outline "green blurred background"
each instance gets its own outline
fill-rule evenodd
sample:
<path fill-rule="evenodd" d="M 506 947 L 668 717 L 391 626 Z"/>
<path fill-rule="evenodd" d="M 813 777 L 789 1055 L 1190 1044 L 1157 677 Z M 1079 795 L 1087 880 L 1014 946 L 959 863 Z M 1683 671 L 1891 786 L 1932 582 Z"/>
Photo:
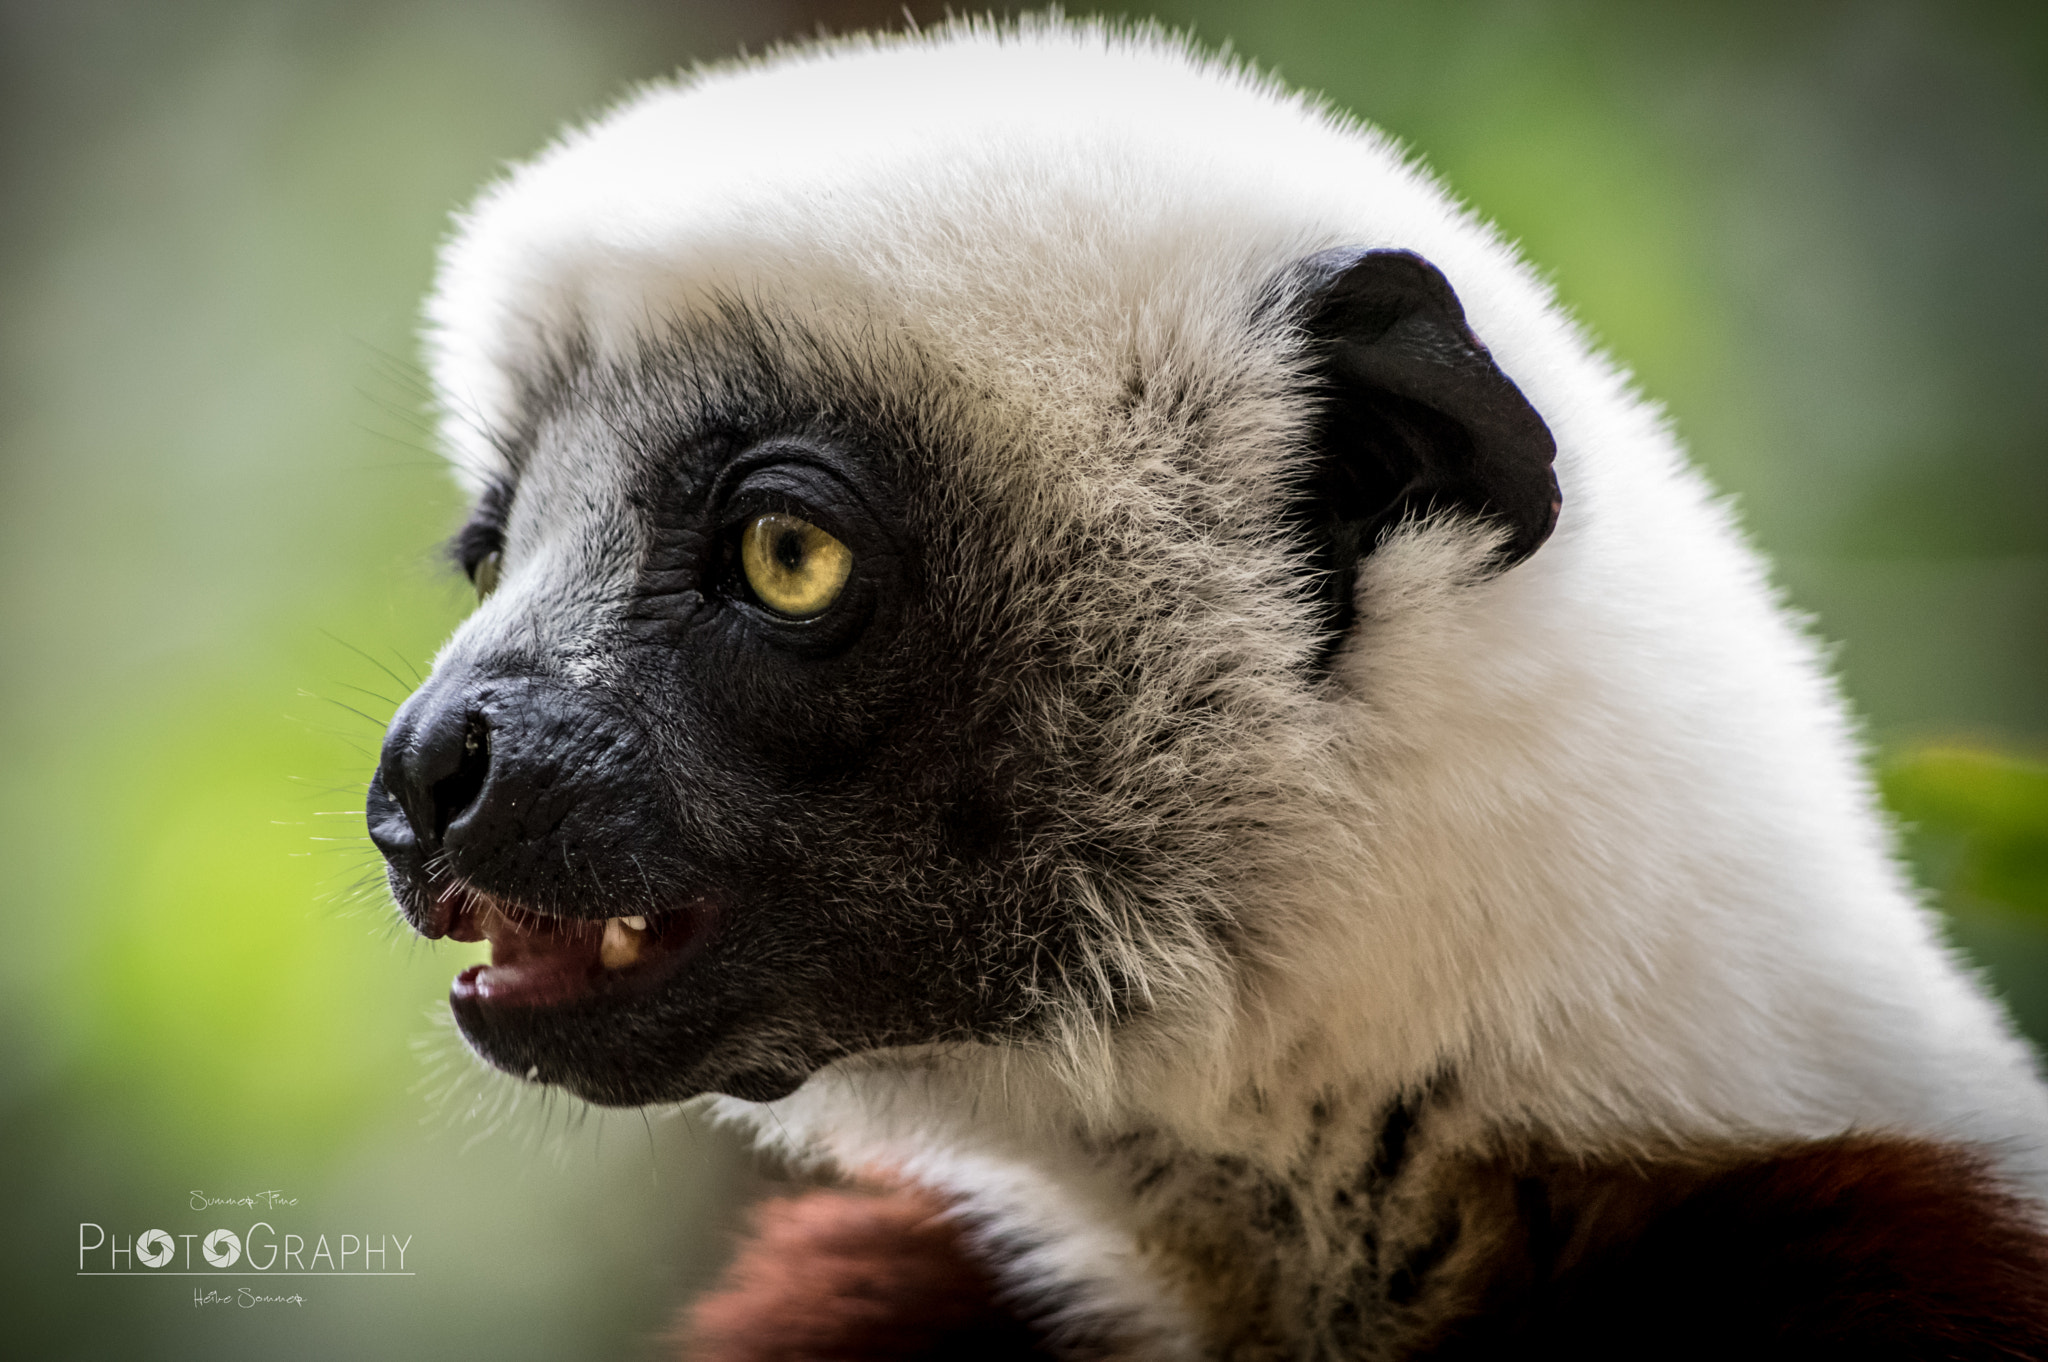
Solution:
<path fill-rule="evenodd" d="M 646 1358 L 678 1298 L 714 1267 L 759 1169 L 700 1118 L 596 1115 L 482 1082 L 436 1016 L 465 948 L 416 944 L 393 926 L 358 812 L 381 721 L 467 603 L 436 551 L 460 513 L 422 422 L 413 322 L 449 212 L 499 167 L 642 80 L 780 37 L 902 21 L 896 4 L 34 3 L 0 3 L 0 901 L 0 1148 L 10 1172 L 0 1220 L 0 1298 L 18 1356 Z M 1562 297 L 1663 403 L 1836 653 L 1915 856 L 1952 926 L 2034 1036 L 2048 1038 L 2048 300 L 2048 28 L 2041 5 L 1438 3 L 1165 4 L 1153 11 L 1395 130 L 1550 272 Z M 305 1305 L 196 1309 L 193 1279 L 77 1279 L 77 1223 L 182 1234 L 256 1218 L 187 1204 L 275 1188 L 296 1199 L 280 1230 L 411 1233 L 413 1278 L 302 1281 Z"/>

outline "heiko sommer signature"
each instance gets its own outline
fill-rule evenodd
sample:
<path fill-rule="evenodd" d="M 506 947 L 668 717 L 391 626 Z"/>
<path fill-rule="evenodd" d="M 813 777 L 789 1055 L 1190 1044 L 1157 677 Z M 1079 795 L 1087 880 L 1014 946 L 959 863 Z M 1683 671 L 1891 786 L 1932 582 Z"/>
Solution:
<path fill-rule="evenodd" d="M 211 1291 L 194 1291 L 193 1302 L 195 1309 L 210 1306 L 231 1306 L 248 1309 L 267 1304 L 287 1304 L 302 1307 L 306 1299 L 299 1294 L 283 1295 L 261 1294 L 247 1287 L 234 1292 Z"/>

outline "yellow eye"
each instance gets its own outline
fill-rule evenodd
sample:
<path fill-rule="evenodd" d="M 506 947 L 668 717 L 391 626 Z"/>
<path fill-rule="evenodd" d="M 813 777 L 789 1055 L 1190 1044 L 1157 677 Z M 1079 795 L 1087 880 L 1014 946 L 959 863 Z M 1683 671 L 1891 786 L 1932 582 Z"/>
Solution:
<path fill-rule="evenodd" d="M 479 602 L 488 597 L 497 588 L 502 564 L 502 552 L 494 551 L 482 557 L 477 563 L 471 575 Z"/>
<path fill-rule="evenodd" d="M 746 526 L 741 541 L 741 563 L 749 586 L 762 603 L 776 613 L 795 618 L 809 618 L 824 612 L 840 594 L 850 573 L 853 555 L 845 544 L 818 527 L 792 515 L 772 513 L 759 516 Z"/>

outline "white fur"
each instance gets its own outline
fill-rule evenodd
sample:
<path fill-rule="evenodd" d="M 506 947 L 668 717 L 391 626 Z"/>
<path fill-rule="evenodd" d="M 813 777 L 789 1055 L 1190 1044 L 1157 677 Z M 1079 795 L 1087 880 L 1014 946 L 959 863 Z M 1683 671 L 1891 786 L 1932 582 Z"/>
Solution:
<path fill-rule="evenodd" d="M 1326 745 L 1290 748 L 1302 841 L 1260 885 L 1251 958 L 1217 961 L 1168 941 L 1151 956 L 1157 1012 L 1115 1031 L 1077 1019 L 1059 1048 L 944 1048 L 841 1062 L 766 1114 L 727 1103 L 770 1136 L 856 1164 L 888 1162 L 969 1194 L 991 1228 L 1042 1244 L 1024 1272 L 1088 1284 L 1084 1298 L 1172 1355 L 1192 1328 L 1130 1261 L 1135 1211 L 1085 1152 L 1118 1130 L 1167 1130 L 1186 1146 L 1285 1163 L 1299 1147 L 1299 1094 L 1337 1089 L 1369 1103 L 1456 1065 L 1476 1137 L 1519 1129 L 1583 1150 L 1878 1129 L 1979 1143 L 2035 1193 L 2048 1193 L 2048 1106 L 2028 1052 L 1953 958 L 1898 868 L 1834 685 L 1737 532 L 1624 375 L 1589 348 L 1527 266 L 1383 137 L 1160 35 L 1046 21 L 815 47 L 653 86 L 505 177 L 461 221 L 430 306 L 432 366 L 453 461 L 473 486 L 495 468 L 493 433 L 519 428 L 520 382 L 575 336 L 618 358 L 717 296 L 798 309 L 819 328 L 902 328 L 986 395 L 988 423 L 1021 422 L 1047 459 L 1038 496 L 1090 495 L 1105 401 L 1133 354 L 1153 370 L 1266 372 L 1273 392 L 1247 399 L 1234 435 L 1249 466 L 1290 429 L 1277 395 L 1287 359 L 1248 348 L 1244 304 L 1289 261 L 1332 245 L 1410 248 L 1447 275 L 1479 335 L 1556 435 L 1565 511 L 1552 541 L 1511 572 L 1475 581 L 1473 537 L 1450 524 L 1408 529 L 1369 559 L 1334 694 L 1314 701 Z"/>

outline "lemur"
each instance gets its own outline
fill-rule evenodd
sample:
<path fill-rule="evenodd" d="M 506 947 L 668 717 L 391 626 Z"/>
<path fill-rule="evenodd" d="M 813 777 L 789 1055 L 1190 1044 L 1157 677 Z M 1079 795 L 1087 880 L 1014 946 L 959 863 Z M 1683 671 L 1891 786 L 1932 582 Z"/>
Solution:
<path fill-rule="evenodd" d="M 460 1030 L 488 1064 L 605 1106 L 707 1101 L 765 1142 L 871 1184 L 778 1206 L 686 1327 L 694 1357 L 1441 1358 L 1535 1354 L 2048 1357 L 2048 1102 L 2029 1051 L 1949 950 L 1898 865 L 1834 684 L 1734 524 L 1623 371 L 1591 347 L 1530 268 L 1387 136 L 1160 31 L 1045 19 L 804 45 L 650 86 L 493 184 L 457 224 L 428 307 L 428 349 L 447 451 L 475 506 L 455 545 L 481 601 L 391 723 L 367 809 L 400 911 L 421 934 L 492 945 L 451 987 Z"/>

